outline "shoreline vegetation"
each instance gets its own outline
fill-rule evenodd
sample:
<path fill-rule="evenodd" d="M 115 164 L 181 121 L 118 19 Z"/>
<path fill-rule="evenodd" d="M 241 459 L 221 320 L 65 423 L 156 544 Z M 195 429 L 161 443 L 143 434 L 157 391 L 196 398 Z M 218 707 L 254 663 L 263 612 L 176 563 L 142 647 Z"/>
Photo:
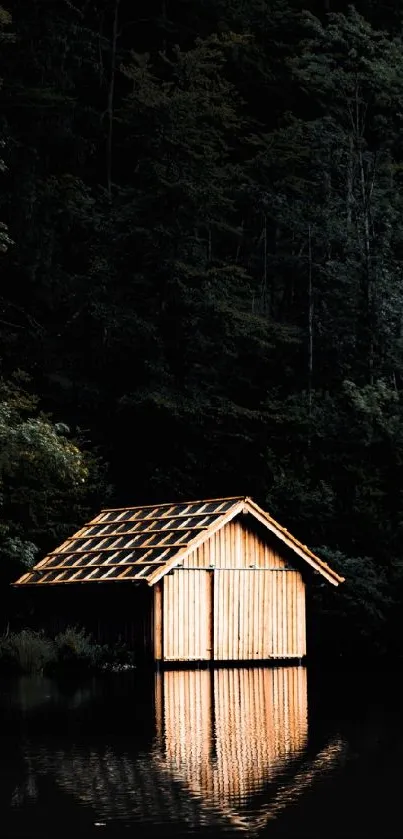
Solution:
<path fill-rule="evenodd" d="M 0 635 L 0 674 L 15 675 L 71 675 L 92 672 L 109 671 L 118 672 L 135 669 L 133 652 L 123 642 L 112 646 L 99 644 L 84 629 L 77 627 L 67 627 L 65 630 L 53 636 L 29 629 L 25 629 Z"/>

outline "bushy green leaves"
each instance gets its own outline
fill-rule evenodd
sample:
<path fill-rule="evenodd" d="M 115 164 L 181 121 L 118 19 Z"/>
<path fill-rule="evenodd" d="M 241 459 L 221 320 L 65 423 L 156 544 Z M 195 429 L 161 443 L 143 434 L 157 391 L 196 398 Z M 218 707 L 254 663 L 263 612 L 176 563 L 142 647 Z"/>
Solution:
<path fill-rule="evenodd" d="M 349 556 L 339 551 L 319 546 L 315 552 L 333 568 L 345 577 L 345 583 L 336 591 L 317 582 L 311 593 L 313 598 L 311 607 L 314 611 L 312 626 L 312 650 L 333 655 L 337 659 L 340 655 L 345 659 L 357 660 L 357 656 L 369 658 L 388 654 L 389 634 L 389 625 L 396 598 L 396 594 L 390 583 L 394 576 L 393 568 L 388 570 L 380 566 L 369 556 Z"/>
<path fill-rule="evenodd" d="M 0 550 L 2 561 L 6 560 L 14 566 L 14 574 L 18 574 L 18 565 L 30 567 L 33 563 L 39 547 L 58 533 L 62 534 L 68 522 L 77 510 L 77 505 L 85 504 L 85 487 L 89 474 L 89 460 L 78 447 L 66 434 L 67 428 L 54 423 L 47 417 L 37 413 L 36 402 L 19 384 L 1 381 L 0 386 L 0 506 L 1 513 L 0 538 Z"/>

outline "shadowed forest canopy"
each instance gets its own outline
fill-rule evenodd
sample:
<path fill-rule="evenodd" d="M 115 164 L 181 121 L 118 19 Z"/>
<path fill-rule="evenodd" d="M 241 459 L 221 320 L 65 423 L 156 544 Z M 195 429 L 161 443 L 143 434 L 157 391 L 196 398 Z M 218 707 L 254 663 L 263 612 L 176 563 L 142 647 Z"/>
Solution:
<path fill-rule="evenodd" d="M 393 0 L 360 0 L 354 7 L 337 0 L 71 0 L 10 0 L 0 15 L 1 262 L 0 321 L 3 397 L 16 371 L 24 372 L 24 399 L 33 398 L 31 415 L 49 431 L 64 422 L 81 441 L 76 456 L 93 464 L 83 486 L 74 477 L 56 490 L 54 464 L 42 457 L 33 495 L 46 487 L 46 501 L 22 517 L 17 503 L 8 507 L 4 532 L 42 550 L 55 545 L 64 527 L 80 525 L 83 506 L 99 508 L 109 484 L 115 505 L 248 493 L 346 577 L 345 592 L 316 592 L 323 635 L 348 615 L 335 647 L 348 649 L 352 637 L 367 650 L 391 648 L 402 595 L 403 572 L 400 564 L 403 523 L 403 221 L 403 12 Z M 76 444 L 55 432 L 56 451 L 72 451 Z M 17 478 L 8 471 L 1 474 L 7 499 Z M 47 528 L 44 512 L 55 498 Z M 14 424 L 28 421 L 25 414 L 14 414 Z M 3 562 L 10 557 L 2 534 Z"/>

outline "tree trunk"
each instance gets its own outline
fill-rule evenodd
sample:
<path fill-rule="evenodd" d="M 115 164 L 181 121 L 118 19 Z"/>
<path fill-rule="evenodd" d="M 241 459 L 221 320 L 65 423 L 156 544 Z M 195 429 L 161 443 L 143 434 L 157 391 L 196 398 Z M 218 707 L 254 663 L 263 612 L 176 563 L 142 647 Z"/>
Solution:
<path fill-rule="evenodd" d="M 244 230 L 244 220 L 242 219 L 240 227 L 241 227 L 241 229 L 237 244 L 236 250 L 235 263 L 239 264 L 240 259 L 240 255 L 242 246 L 242 242 Z"/>
<path fill-rule="evenodd" d="M 162 43 L 162 51 L 165 53 L 167 49 L 167 40 L 165 36 L 166 35 L 167 27 L 167 9 L 166 0 L 162 0 L 161 13 L 161 15 L 163 23 L 163 29 L 164 35 Z"/>
<path fill-rule="evenodd" d="M 346 207 L 347 229 L 347 241 L 349 242 L 351 234 L 352 224 L 353 191 L 354 165 L 354 138 L 350 134 L 349 139 L 348 160 L 347 167 L 347 186 Z"/>
<path fill-rule="evenodd" d="M 99 22 L 98 41 L 98 52 L 99 74 L 99 86 L 102 87 L 104 80 L 104 70 L 102 50 L 103 29 L 104 19 L 104 15 L 100 14 Z"/>
<path fill-rule="evenodd" d="M 357 78 L 355 90 L 355 135 L 356 157 L 358 169 L 358 186 L 360 197 L 362 224 L 357 217 L 357 227 L 360 249 L 363 256 L 363 266 L 361 284 L 361 296 L 362 302 L 361 317 L 363 333 L 363 362 L 366 373 L 366 381 L 373 385 L 374 367 L 374 296 L 371 251 L 371 209 L 370 205 L 375 175 L 375 160 L 371 183 L 369 183 L 368 174 L 365 170 L 363 151 L 366 107 L 360 100 L 360 90 Z"/>
<path fill-rule="evenodd" d="M 112 152 L 113 130 L 114 94 L 115 86 L 116 64 L 116 58 L 118 31 L 118 16 L 120 0 L 115 0 L 114 17 L 111 44 L 111 56 L 110 75 L 108 92 L 107 107 L 108 128 L 107 139 L 106 161 L 107 169 L 107 189 L 109 200 L 111 200 L 112 194 Z"/>
<path fill-rule="evenodd" d="M 211 224 L 209 224 L 208 229 L 208 247 L 207 258 L 208 264 L 211 264 L 212 260 L 212 237 Z"/>
<path fill-rule="evenodd" d="M 262 303 L 262 311 L 266 313 L 267 305 L 267 218 L 266 213 L 264 213 L 263 220 L 263 262 L 262 285 L 262 291 L 261 295 Z"/>
<path fill-rule="evenodd" d="M 314 310 L 312 276 L 312 252 L 311 227 L 309 224 L 308 231 L 308 402 L 309 418 L 312 414 L 312 395 L 313 373 L 313 334 Z"/>
<path fill-rule="evenodd" d="M 369 383 L 373 385 L 374 349 L 374 327 L 373 316 L 374 312 L 373 289 L 371 257 L 370 224 L 370 218 L 369 197 L 367 193 L 365 172 L 362 152 L 360 149 L 359 154 L 359 163 L 362 207 L 364 236 L 364 261 L 363 294 L 364 316 L 366 335 L 366 345 Z"/>

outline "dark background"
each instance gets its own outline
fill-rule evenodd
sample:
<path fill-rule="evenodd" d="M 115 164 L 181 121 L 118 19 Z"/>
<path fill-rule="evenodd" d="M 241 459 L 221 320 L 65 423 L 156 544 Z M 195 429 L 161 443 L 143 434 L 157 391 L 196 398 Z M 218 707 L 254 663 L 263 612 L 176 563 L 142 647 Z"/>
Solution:
<path fill-rule="evenodd" d="M 6 168 L 1 177 L 0 215 L 13 242 L 1 256 L 0 317 L 1 369 L 5 389 L 17 370 L 27 375 L 23 392 L 39 397 L 38 408 L 68 426 L 93 465 L 87 495 L 80 505 L 68 490 L 55 507 L 49 491 L 45 517 L 39 496 L 23 508 L 5 472 L 1 477 L 3 516 L 9 529 L 45 551 L 102 505 L 130 505 L 248 493 L 348 579 L 342 591 L 314 591 L 315 636 L 342 654 L 400 654 L 403 429 L 402 425 L 403 215 L 401 108 L 403 89 L 402 13 L 397 2 L 359 2 L 353 10 L 343 3 L 284 0 L 94 0 L 13 2 L 0 45 L 0 124 Z M 3 585 L 20 574 L 18 555 L 12 563 L 4 550 Z M 2 599 L 10 603 L 7 584 Z"/>

